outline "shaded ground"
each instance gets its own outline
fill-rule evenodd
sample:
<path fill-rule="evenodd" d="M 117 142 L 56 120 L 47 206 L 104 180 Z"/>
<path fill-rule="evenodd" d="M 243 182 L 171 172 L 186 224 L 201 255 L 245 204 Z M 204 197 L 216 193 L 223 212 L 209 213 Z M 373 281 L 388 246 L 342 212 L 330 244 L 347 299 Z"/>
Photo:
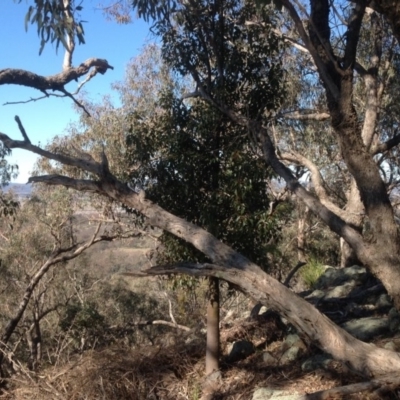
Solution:
<path fill-rule="evenodd" d="M 140 400 L 151 399 L 181 400 L 186 399 L 195 400 L 201 398 L 201 387 L 203 379 L 205 341 L 200 337 L 188 343 L 182 343 L 183 339 L 188 340 L 188 335 L 180 335 L 181 343 L 170 346 L 159 345 L 138 349 L 133 349 L 122 346 L 113 346 L 100 351 L 90 351 L 61 367 L 48 369 L 30 381 L 24 378 L 14 382 L 16 388 L 3 398 L 20 400 L 25 399 L 51 399 L 62 398 L 71 400 L 90 399 Z M 359 381 L 358 377 L 352 374 L 337 362 L 333 362 L 329 370 L 320 369 L 309 373 L 304 373 L 301 368 L 302 359 L 288 365 L 271 368 L 263 365 L 260 351 L 244 360 L 234 363 L 222 363 L 222 379 L 215 390 L 214 399 L 228 400 L 251 399 L 256 388 L 265 387 L 284 390 L 293 393 L 310 393 Z M 378 399 L 371 394 L 361 393 L 346 396 L 346 399 L 362 400 Z M 377 398 L 388 399 L 398 399 L 397 394 L 393 392 Z"/>

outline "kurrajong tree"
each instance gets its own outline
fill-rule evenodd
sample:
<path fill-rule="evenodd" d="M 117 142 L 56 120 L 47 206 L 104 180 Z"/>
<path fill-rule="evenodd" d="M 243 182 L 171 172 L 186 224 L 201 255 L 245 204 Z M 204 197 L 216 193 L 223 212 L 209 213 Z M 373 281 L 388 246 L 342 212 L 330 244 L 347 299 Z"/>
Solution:
<path fill-rule="evenodd" d="M 289 189 L 298 197 L 354 250 L 357 256 L 384 284 L 399 310 L 400 306 L 399 266 L 400 256 L 398 231 L 394 220 L 393 209 L 377 164 L 375 155 L 388 150 L 399 142 L 399 136 L 387 141 L 364 142 L 363 127 L 353 101 L 354 81 L 360 32 L 367 5 L 366 1 L 354 2 L 344 17 L 347 21 L 341 41 L 343 45 L 338 53 L 331 40 L 330 17 L 334 3 L 327 0 L 312 0 L 308 11 L 297 1 L 281 0 L 300 41 L 295 43 L 308 52 L 318 72 L 326 97 L 326 105 L 330 116 L 332 129 L 340 150 L 342 161 L 353 178 L 370 225 L 369 236 L 365 237 L 321 198 L 309 192 L 295 177 L 292 172 L 279 157 L 274 144 L 270 122 L 274 117 L 273 113 L 265 119 L 244 111 L 247 107 L 236 107 L 209 87 L 208 74 L 203 75 L 191 61 L 196 54 L 177 53 L 187 57 L 185 63 L 196 85 L 192 94 L 226 115 L 235 124 L 246 129 L 253 143 L 257 145 L 266 163 L 285 180 Z M 23 130 L 23 141 L 16 141 L 1 133 L 0 138 L 7 147 L 25 149 L 84 172 L 81 179 L 56 174 L 31 178 L 31 182 L 44 182 L 51 185 L 61 185 L 83 191 L 94 192 L 132 208 L 145 217 L 147 223 L 156 226 L 190 243 L 213 263 L 180 263 L 151 269 L 148 273 L 185 273 L 197 276 L 213 276 L 237 284 L 244 292 L 283 315 L 312 343 L 366 377 L 379 377 L 385 383 L 385 375 L 398 373 L 400 366 L 400 357 L 397 353 L 357 340 L 320 313 L 312 306 L 270 276 L 258 266 L 202 228 L 170 213 L 140 193 L 135 192 L 113 174 L 108 161 L 106 148 L 99 154 L 99 159 L 45 150 L 31 144 L 27 135 Z M 181 11 L 197 5 L 188 2 L 176 3 L 156 2 L 149 8 L 143 7 L 152 3 L 139 1 L 133 3 L 141 8 L 138 12 L 156 20 L 168 18 L 174 28 L 185 21 L 180 16 Z M 398 38 L 399 9 L 393 2 L 375 1 L 376 12 L 382 12 Z M 264 26 L 255 13 L 253 19 L 244 21 L 245 27 L 254 23 L 262 30 Z M 214 68 L 214 61 L 206 54 L 210 67 Z M 300 17 L 300 12 L 307 20 L 307 29 Z M 224 36 L 230 46 L 235 47 L 235 43 Z M 372 106 L 367 110 L 373 113 L 378 111 Z M 369 98 L 373 99 L 373 91 L 368 91 Z M 240 9 L 244 4 L 238 3 L 236 7 Z M 368 127 L 368 132 L 376 133 Z"/>

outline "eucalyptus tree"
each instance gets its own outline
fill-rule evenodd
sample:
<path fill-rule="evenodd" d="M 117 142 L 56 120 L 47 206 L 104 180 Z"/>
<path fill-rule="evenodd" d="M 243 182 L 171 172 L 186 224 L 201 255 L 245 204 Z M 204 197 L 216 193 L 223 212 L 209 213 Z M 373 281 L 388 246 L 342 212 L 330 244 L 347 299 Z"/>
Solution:
<path fill-rule="evenodd" d="M 264 159 L 287 183 L 288 188 L 296 195 L 335 232 L 347 241 L 358 257 L 383 283 L 399 309 L 400 303 L 398 281 L 399 267 L 398 234 L 389 197 L 375 161 L 375 155 L 388 150 L 398 143 L 400 137 L 396 136 L 392 140 L 380 142 L 379 138 L 369 146 L 363 144 L 362 130 L 356 109 L 353 104 L 355 66 L 360 29 L 366 9 L 367 2 L 355 2 L 349 13 L 347 25 L 343 28 L 342 51 L 339 55 L 331 42 L 329 13 L 333 8 L 334 2 L 327 1 L 310 1 L 311 13 L 298 2 L 281 0 L 287 11 L 302 42 L 297 44 L 309 53 L 319 74 L 327 100 L 326 104 L 331 120 L 331 124 L 343 161 L 353 178 L 370 223 L 369 235 L 364 236 L 342 218 L 340 209 L 330 209 L 320 196 L 313 196 L 293 175 L 292 171 L 279 159 L 272 139 L 273 133 L 269 119 L 258 118 L 257 114 L 246 113 L 247 105 L 251 105 L 251 95 L 248 103 L 226 104 L 223 96 L 213 92 L 213 81 L 207 80 L 209 74 L 196 73 L 197 58 L 194 53 L 182 52 L 182 56 L 186 55 L 191 74 L 196 86 L 192 93 L 225 114 L 232 122 L 246 129 L 255 144 L 260 146 Z M 264 272 L 261 268 L 202 228 L 168 212 L 140 193 L 136 193 L 124 182 L 115 176 L 108 160 L 105 146 L 99 158 L 88 157 L 83 153 L 63 151 L 59 149 L 46 150 L 32 144 L 25 130 L 20 130 L 24 140 L 14 140 L 2 133 L 0 138 L 7 147 L 25 149 L 83 172 L 79 177 L 56 174 L 32 177 L 31 182 L 44 182 L 50 185 L 61 185 L 83 191 L 92 192 L 123 204 L 145 217 L 148 224 L 159 227 L 188 242 L 210 259 L 213 263 L 182 263 L 154 268 L 146 272 L 160 274 L 185 273 L 197 276 L 212 276 L 224 279 L 238 285 L 244 292 L 276 310 L 284 316 L 313 343 L 368 378 L 397 373 L 400 366 L 400 359 L 397 353 L 357 340 L 320 313 L 311 305 Z M 177 13 L 180 9 L 176 7 L 167 7 L 167 2 L 140 1 L 140 6 L 153 5 L 149 8 L 141 8 L 139 12 L 157 20 L 165 12 Z M 399 15 L 396 4 L 376 1 L 378 5 L 396 34 L 398 26 L 393 17 Z M 257 15 L 254 20 L 243 21 L 245 27 L 254 26 L 270 32 L 262 23 L 257 23 Z M 190 35 L 182 44 L 189 50 L 192 39 Z M 304 26 L 299 12 L 308 20 L 308 32 Z M 254 87 L 250 85 L 244 91 L 245 96 L 251 94 Z M 197 6 L 186 2 L 178 5 L 182 8 Z M 164 33 L 174 36 L 175 25 Z M 31 87 L 41 88 L 39 81 L 32 82 Z M 376 110 L 372 105 L 366 109 L 374 115 Z M 180 18 L 169 20 L 179 26 Z M 258 68 L 250 69 L 245 72 L 258 72 Z M 51 82 L 51 77 L 43 77 L 45 82 Z M 372 64 L 365 70 L 373 73 Z M 369 92 L 368 99 L 374 99 L 374 94 Z M 219 65 L 210 62 L 211 69 Z M 234 49 L 236 44 L 227 42 Z"/>
<path fill-rule="evenodd" d="M 200 46 L 194 47 L 192 35 L 180 41 L 179 30 L 174 24 L 185 27 L 185 22 L 180 19 L 182 10 L 197 6 L 192 2 L 133 2 L 144 16 L 155 18 L 155 29 L 164 41 L 165 57 L 179 68 L 184 64 L 196 84 L 196 95 L 226 114 L 234 123 L 247 127 L 261 148 L 265 160 L 286 182 L 289 189 L 298 197 L 353 249 L 358 259 L 369 268 L 372 273 L 380 279 L 394 300 L 396 306 L 400 307 L 400 272 L 400 248 L 399 235 L 387 189 L 375 159 L 377 155 L 392 149 L 399 142 L 399 135 L 387 141 L 377 130 L 380 78 L 378 74 L 382 59 L 379 41 L 379 27 L 375 40 L 374 55 L 366 65 L 361 65 L 357 60 L 361 29 L 366 11 L 367 2 L 356 2 L 340 17 L 346 19 L 339 38 L 331 34 L 331 15 L 335 13 L 335 4 L 328 1 L 311 1 L 309 10 L 299 2 L 280 1 L 294 25 L 301 43 L 282 30 L 277 33 L 299 45 L 308 54 L 316 69 L 321 82 L 333 135 L 340 151 L 339 155 L 352 180 L 348 206 L 344 210 L 329 197 L 318 167 L 312 175 L 316 196 L 301 185 L 279 155 L 279 144 L 274 142 L 272 125 L 275 119 L 270 116 L 263 120 L 230 105 L 224 98 L 213 93 L 209 75 L 203 72 L 202 60 L 209 55 Z M 361 76 L 366 86 L 366 104 L 361 117 L 354 105 L 354 77 L 356 73 Z M 362 212 L 367 217 L 369 227 L 368 232 L 365 236 L 357 227 Z M 254 24 L 268 35 L 268 28 L 261 22 L 247 18 L 247 25 Z M 258 73 L 265 70 L 260 66 L 247 71 Z M 299 15 L 308 20 L 307 32 Z M 205 63 L 209 69 L 215 65 Z M 269 63 L 265 62 L 264 67 L 268 69 Z"/>
<path fill-rule="evenodd" d="M 278 211 L 272 214 L 270 210 L 266 182 L 271 177 L 248 145 L 246 132 L 240 132 L 222 115 L 202 102 L 192 101 L 188 106 L 168 95 L 164 106 L 166 111 L 164 118 L 153 129 L 134 122 L 132 132 L 128 137 L 128 142 L 136 143 L 142 129 L 148 129 L 154 140 L 158 134 L 156 147 L 146 149 L 148 153 L 144 152 L 143 145 L 136 146 L 130 154 L 136 164 L 138 157 L 146 161 L 142 162 L 143 170 L 137 169 L 131 178 L 135 182 L 141 182 L 141 186 L 146 192 L 146 197 L 157 201 L 159 205 L 176 215 L 199 225 L 268 269 L 268 254 L 276 249 L 269 243 L 278 239 L 279 233 Z M 218 369 L 219 317 L 219 284 L 217 279 L 210 279 L 209 286 L 207 320 L 207 341 L 206 374 Z M 168 264 L 185 261 L 199 262 L 208 260 L 192 246 L 166 232 L 161 238 L 162 252 L 156 257 L 159 264 Z"/>
<path fill-rule="evenodd" d="M 120 95 L 122 106 L 114 107 L 106 98 L 102 103 L 92 104 L 82 101 L 91 116 L 81 113 L 81 121 L 69 129 L 68 135 L 55 138 L 48 148 L 54 151 L 66 151 L 78 155 L 83 147 L 87 157 L 98 157 L 105 145 L 110 159 L 109 166 L 120 179 L 129 182 L 131 188 L 145 191 L 147 198 L 156 200 L 163 207 L 176 215 L 198 224 L 211 232 L 217 237 L 255 260 L 268 269 L 268 253 L 275 250 L 270 241 L 277 241 L 279 234 L 278 211 L 271 212 L 266 183 L 270 178 L 270 172 L 265 169 L 249 144 L 246 130 L 232 124 L 223 114 L 198 99 L 182 100 L 182 96 L 190 87 L 188 81 L 178 76 L 162 61 L 160 49 L 155 45 L 149 45 L 128 65 L 125 80 L 114 85 Z M 208 319 L 207 333 L 209 340 L 206 362 L 208 372 L 218 369 L 219 319 L 219 291 L 218 280 L 210 279 Z M 160 239 L 162 244 L 156 260 L 160 263 L 208 260 L 187 243 L 165 232 Z M 49 173 L 60 172 L 60 166 L 54 167 L 45 159 L 40 162 L 41 168 Z M 63 172 L 78 177 L 77 171 L 62 167 Z"/>
<path fill-rule="evenodd" d="M 217 237 L 258 262 L 262 265 L 266 265 L 268 242 L 273 231 L 273 217 L 269 218 L 266 185 L 269 173 L 264 169 L 251 148 L 246 128 L 234 125 L 224 113 L 197 99 L 199 93 L 184 93 L 185 100 L 172 98 L 165 114 L 169 120 L 159 129 L 166 151 L 161 155 L 153 173 L 147 179 L 155 184 L 147 192 L 149 198 L 157 199 L 158 204 L 176 215 L 197 223 Z M 278 54 L 283 42 L 267 32 L 273 18 L 273 9 L 264 11 L 257 22 L 264 24 L 263 30 L 256 24 L 245 24 L 255 16 L 255 7 L 250 4 L 240 7 L 238 1 L 204 2 L 188 2 L 169 18 L 158 19 L 153 28 L 155 32 L 162 37 L 162 53 L 166 64 L 183 77 L 190 75 L 195 65 L 197 78 L 206 82 L 210 95 L 222 100 L 229 106 L 259 120 L 266 112 L 272 112 L 283 98 L 282 70 Z M 206 374 L 218 369 L 219 313 L 219 291 L 217 279 L 210 279 L 209 289 L 206 368 Z M 184 247 L 179 250 L 175 239 L 169 238 L 164 249 L 170 253 L 166 260 L 170 262 L 193 258 Z M 136 137 L 136 131 L 141 125 L 135 122 L 132 134 L 128 140 Z"/>

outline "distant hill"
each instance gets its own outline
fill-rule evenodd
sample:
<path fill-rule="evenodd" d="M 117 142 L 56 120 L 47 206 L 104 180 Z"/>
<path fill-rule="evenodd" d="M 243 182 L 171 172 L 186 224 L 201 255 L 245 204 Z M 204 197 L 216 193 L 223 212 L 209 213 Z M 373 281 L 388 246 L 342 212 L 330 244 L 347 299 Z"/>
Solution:
<path fill-rule="evenodd" d="M 7 185 L 2 189 L 6 192 L 11 192 L 15 194 L 18 198 L 19 200 L 23 200 L 26 199 L 31 196 L 32 190 L 32 184 L 12 183 L 11 183 Z"/>

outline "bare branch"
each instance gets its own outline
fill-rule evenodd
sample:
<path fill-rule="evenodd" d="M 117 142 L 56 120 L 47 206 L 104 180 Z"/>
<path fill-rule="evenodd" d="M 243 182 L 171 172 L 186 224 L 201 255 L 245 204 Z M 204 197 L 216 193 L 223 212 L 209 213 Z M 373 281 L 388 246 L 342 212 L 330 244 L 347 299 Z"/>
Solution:
<path fill-rule="evenodd" d="M 272 167 L 276 173 L 282 177 L 286 182 L 290 191 L 297 195 L 307 207 L 322 219 L 330 229 L 346 240 L 350 246 L 354 248 L 360 258 L 367 264 L 365 256 L 368 252 L 367 246 L 364 243 L 361 235 L 341 218 L 324 205 L 303 187 L 293 175 L 291 171 L 279 160 L 276 154 L 275 149 L 267 131 L 261 127 L 253 127 L 261 140 L 265 161 Z"/>
<path fill-rule="evenodd" d="M 343 356 L 342 361 L 349 358 L 349 350 L 353 355 L 356 350 L 357 360 L 363 364 L 364 368 L 368 369 L 367 365 L 379 359 L 386 367 L 387 363 L 382 361 L 386 356 L 392 355 L 394 363 L 400 363 L 399 355 L 384 349 L 360 341 L 352 337 L 304 300 L 297 296 L 287 288 L 262 271 L 257 272 L 246 270 L 240 272 L 233 266 L 225 266 L 213 264 L 179 263 L 170 265 L 157 266 L 141 271 L 150 275 L 165 275 L 182 273 L 192 276 L 210 276 L 225 280 L 238 286 L 243 292 L 262 304 L 267 305 L 291 321 L 299 330 L 308 335 L 329 353 L 334 351 L 336 359 L 339 353 Z M 382 371 L 381 377 L 396 370 L 388 368 L 386 373 Z M 288 310 L 283 307 L 290 305 L 291 310 L 289 319 Z M 291 314 L 296 308 L 298 315 Z"/>
<path fill-rule="evenodd" d="M 15 101 L 10 101 L 3 103 L 3 105 L 7 105 L 22 104 L 26 104 L 31 102 L 35 102 L 49 97 L 50 96 L 61 97 L 65 97 L 65 95 L 50 94 L 46 93 L 45 94 L 45 95 L 39 97 L 33 98 L 31 96 L 31 98 L 27 100 Z"/>
<path fill-rule="evenodd" d="M 383 14 L 388 21 L 391 26 L 394 34 L 400 44 L 400 4 L 398 1 L 376 0 L 352 0 L 353 3 L 362 4 L 367 3 L 367 6 L 371 8 L 377 12 Z"/>
<path fill-rule="evenodd" d="M 25 290 L 22 300 L 20 302 L 14 315 L 7 324 L 1 337 L 2 343 L 7 343 L 21 319 L 32 296 L 33 292 L 40 281 L 53 265 L 65 261 L 75 258 L 95 243 L 105 240 L 113 240 L 107 237 L 97 237 L 101 224 L 99 224 L 90 240 L 89 240 L 72 251 L 68 251 L 71 249 L 55 249 L 48 259 L 31 278 L 29 283 Z M 0 365 L 2 361 L 2 358 L 0 354 Z"/>
<path fill-rule="evenodd" d="M 80 108 L 90 117 L 90 114 L 84 105 L 77 100 L 76 100 L 74 96 L 65 89 L 60 89 L 61 92 L 64 93 L 65 96 L 71 98 L 76 105 Z"/>
<path fill-rule="evenodd" d="M 385 142 L 377 144 L 377 145 L 371 147 L 370 152 L 374 155 L 381 153 L 383 153 L 391 149 L 396 146 L 400 143 L 400 134 L 397 134 L 392 138 Z"/>
<path fill-rule="evenodd" d="M 139 326 L 158 325 L 163 325 L 168 326 L 186 331 L 186 332 L 190 332 L 192 329 L 186 326 L 181 325 L 176 323 L 162 320 L 153 320 L 149 321 L 142 321 L 133 323 L 133 325 Z"/>
<path fill-rule="evenodd" d="M 84 80 L 79 83 L 77 88 L 75 92 L 71 93 L 64 90 L 60 91 L 64 94 L 53 93 L 49 93 L 43 90 L 44 95 L 39 97 L 31 98 L 27 100 L 16 101 L 12 101 L 3 103 L 3 105 L 24 104 L 31 102 L 35 102 L 49 97 L 61 97 L 59 98 L 69 97 L 81 108 L 85 111 L 86 114 L 90 116 L 89 112 L 87 110 L 82 103 L 79 102 L 75 97 L 80 91 L 82 87 L 94 77 L 96 76 L 99 71 L 97 68 L 92 68 L 86 76 Z"/>
<path fill-rule="evenodd" d="M 354 67 L 357 51 L 357 47 L 359 39 L 360 32 L 362 20 L 364 15 L 366 6 L 366 1 L 357 3 L 353 10 L 353 14 L 349 17 L 348 29 L 346 35 L 347 40 L 344 55 L 344 59 L 343 66 L 344 70 Z"/>
<path fill-rule="evenodd" d="M 25 140 L 24 141 L 14 140 L 7 136 L 7 135 L 0 132 L 0 139 L 6 147 L 10 148 L 8 149 L 19 148 L 24 149 L 44 157 L 50 159 L 57 161 L 66 165 L 74 166 L 79 168 L 85 171 L 91 172 L 101 177 L 103 170 L 102 165 L 94 161 L 79 159 L 71 157 L 61 154 L 56 154 L 43 149 L 37 146 L 33 145 L 29 142 Z"/>
<path fill-rule="evenodd" d="M 344 210 L 339 207 L 331 201 L 327 192 L 326 191 L 324 181 L 322 176 L 317 165 L 307 158 L 296 152 L 292 151 L 289 153 L 281 153 L 280 156 L 281 159 L 299 164 L 305 167 L 309 170 L 314 189 L 318 197 L 322 204 L 341 218 L 348 223 L 351 223 L 352 217 Z"/>
<path fill-rule="evenodd" d="M 280 31 L 280 30 L 276 29 L 271 30 L 278 36 L 284 39 L 284 41 L 290 43 L 292 46 L 301 51 L 308 54 L 310 53 L 308 49 L 299 43 L 298 42 L 298 41 L 284 34 Z M 247 20 L 246 23 L 247 24 L 248 24 Z"/>
<path fill-rule="evenodd" d="M 292 111 L 288 112 L 278 113 L 277 118 L 281 117 L 290 119 L 301 120 L 307 120 L 324 121 L 330 119 L 330 114 L 326 112 L 318 112 L 306 113 L 299 111 Z"/>
<path fill-rule="evenodd" d="M 297 30 L 306 47 L 310 53 L 318 70 L 322 80 L 323 80 L 333 97 L 337 100 L 339 99 L 339 89 L 329 75 L 325 65 L 321 59 L 316 49 L 312 43 L 308 35 L 305 30 L 302 22 L 295 8 L 290 0 L 282 0 L 282 4 L 288 11 L 295 24 Z"/>
<path fill-rule="evenodd" d="M 7 84 L 15 84 L 33 88 L 45 92 L 48 90 L 59 91 L 63 91 L 65 85 L 85 75 L 93 68 L 98 73 L 104 74 L 109 69 L 113 69 L 105 59 L 91 58 L 82 63 L 77 67 L 70 68 L 60 73 L 46 77 L 38 75 L 29 71 L 11 68 L 0 70 L 0 85 Z"/>
<path fill-rule="evenodd" d="M 26 143 L 31 144 L 31 143 L 30 139 L 29 139 L 20 119 L 19 116 L 15 116 L 15 120 L 17 123 L 20 131 Z"/>
<path fill-rule="evenodd" d="M 283 283 L 286 287 L 290 287 L 290 282 L 293 277 L 300 268 L 307 264 L 306 262 L 301 261 L 299 262 L 298 262 L 294 268 L 290 271 L 285 280 Z"/>
<path fill-rule="evenodd" d="M 396 353 L 360 342 L 329 320 L 311 305 L 270 276 L 244 256 L 218 240 L 212 234 L 193 224 L 168 212 L 148 199 L 142 198 L 126 185 L 102 169 L 99 181 L 79 180 L 56 175 L 30 178 L 30 182 L 42 182 L 54 185 L 62 185 L 80 190 L 96 192 L 136 210 L 146 217 L 148 224 L 163 229 L 180 238 L 189 242 L 216 264 L 183 264 L 179 267 L 163 267 L 158 270 L 151 269 L 155 273 L 187 273 L 198 276 L 214 276 L 236 284 L 246 293 L 262 303 L 269 306 L 279 312 L 323 350 L 333 354 L 335 358 L 352 365 L 354 369 L 371 376 L 400 369 L 400 359 Z M 346 239 L 352 246 L 365 264 L 372 258 L 371 250 L 363 241 L 361 235 L 323 205 L 300 185 L 287 167 L 278 160 L 266 129 L 258 124 L 250 124 L 243 118 L 236 118 L 242 123 L 247 122 L 247 126 L 262 142 L 266 161 L 285 179 L 290 190 L 296 195 L 337 233 Z M 88 163 L 67 157 L 69 165 L 88 165 L 98 171 L 99 163 Z M 351 356 L 355 352 L 361 356 L 356 358 Z M 63 256 L 56 253 L 54 258 Z M 51 158 L 55 160 L 55 155 L 50 154 Z M 20 142 L 26 148 L 26 142 Z M 383 357 L 386 362 L 381 362 Z M 379 365 L 379 371 L 375 370 Z"/>
<path fill-rule="evenodd" d="M 90 193 L 102 193 L 101 185 L 100 182 L 89 180 L 83 180 L 75 179 L 60 175 L 47 175 L 43 176 L 35 176 L 29 178 L 28 183 L 44 183 L 48 185 L 56 186 L 61 185 L 68 188 L 72 188 L 79 191 L 86 191 Z"/>

